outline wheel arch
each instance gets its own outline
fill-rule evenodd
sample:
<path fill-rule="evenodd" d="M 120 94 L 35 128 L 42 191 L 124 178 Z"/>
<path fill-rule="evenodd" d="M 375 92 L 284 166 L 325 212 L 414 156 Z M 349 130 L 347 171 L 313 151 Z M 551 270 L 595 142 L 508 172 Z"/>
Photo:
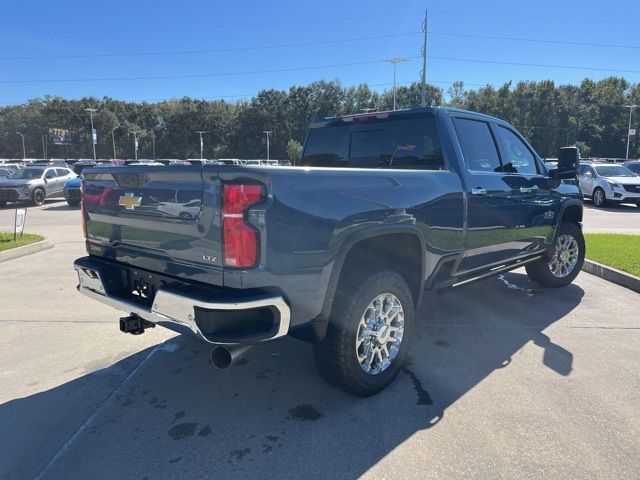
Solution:
<path fill-rule="evenodd" d="M 399 262 L 406 268 L 399 270 L 394 268 L 407 282 L 411 291 L 415 307 L 419 304 L 424 290 L 427 264 L 425 242 L 421 232 L 415 225 L 383 225 L 360 230 L 347 237 L 343 242 L 335 256 L 322 308 L 320 314 L 310 322 L 301 325 L 289 331 L 291 336 L 305 341 L 316 342 L 324 339 L 336 296 L 339 291 L 341 280 L 346 280 L 344 275 L 349 269 L 351 264 L 363 260 L 359 253 L 367 249 L 375 248 L 377 252 L 377 258 L 386 260 L 387 266 L 398 260 L 399 256 L 403 256 L 403 261 Z M 380 245 L 390 246 L 392 242 L 401 240 L 406 243 L 400 243 L 399 248 L 386 248 L 386 254 L 380 254 Z M 419 261 L 413 256 L 417 249 L 419 257 Z M 375 266 L 386 265 L 381 262 Z"/>
<path fill-rule="evenodd" d="M 564 222 L 568 222 L 573 223 L 580 225 L 583 219 L 583 204 L 579 201 L 570 201 L 572 202 L 567 202 L 561 207 L 558 224 L 559 225 Z"/>
<path fill-rule="evenodd" d="M 420 231 L 414 226 L 389 225 L 370 228 L 354 233 L 343 244 L 335 260 L 328 286 L 322 311 L 322 315 L 330 316 L 336 293 L 341 282 L 349 279 L 350 269 L 355 265 L 365 260 L 369 262 L 366 268 L 373 269 L 384 267 L 389 267 L 400 274 L 407 282 L 412 293 L 415 306 L 419 304 L 424 287 L 426 268 L 426 254 L 425 243 Z M 419 260 L 414 257 L 417 253 Z"/>

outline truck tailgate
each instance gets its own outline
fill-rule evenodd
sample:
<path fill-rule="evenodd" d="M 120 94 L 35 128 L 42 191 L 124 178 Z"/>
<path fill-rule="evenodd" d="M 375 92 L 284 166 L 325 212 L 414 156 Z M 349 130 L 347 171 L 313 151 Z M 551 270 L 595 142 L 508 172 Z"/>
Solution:
<path fill-rule="evenodd" d="M 89 253 L 167 274 L 222 285 L 221 231 L 220 226 L 220 183 L 209 169 L 205 184 L 200 166 L 153 167 L 152 166 L 132 167 L 97 168 L 84 171 L 83 194 L 83 209 Z"/>

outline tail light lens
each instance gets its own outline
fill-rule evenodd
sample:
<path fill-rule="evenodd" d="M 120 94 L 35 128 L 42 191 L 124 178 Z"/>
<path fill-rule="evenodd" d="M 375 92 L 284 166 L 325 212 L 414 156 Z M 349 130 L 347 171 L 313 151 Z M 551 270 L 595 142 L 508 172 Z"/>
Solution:
<path fill-rule="evenodd" d="M 222 211 L 224 252 L 224 266 L 233 267 L 251 267 L 257 263 L 258 253 L 258 232 L 246 222 L 245 217 L 246 210 L 252 205 L 261 201 L 264 197 L 263 186 L 254 184 L 225 184 L 223 188 L 223 207 Z"/>

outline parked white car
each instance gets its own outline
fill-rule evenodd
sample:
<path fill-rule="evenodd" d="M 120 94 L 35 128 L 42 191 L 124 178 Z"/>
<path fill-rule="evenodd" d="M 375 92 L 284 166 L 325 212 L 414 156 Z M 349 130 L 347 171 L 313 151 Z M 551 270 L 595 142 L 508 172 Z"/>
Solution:
<path fill-rule="evenodd" d="M 580 164 L 578 176 L 580 186 L 585 196 L 592 199 L 595 207 L 604 207 L 609 203 L 634 203 L 640 208 L 640 177 L 624 166 L 615 164 L 594 164 Z"/>

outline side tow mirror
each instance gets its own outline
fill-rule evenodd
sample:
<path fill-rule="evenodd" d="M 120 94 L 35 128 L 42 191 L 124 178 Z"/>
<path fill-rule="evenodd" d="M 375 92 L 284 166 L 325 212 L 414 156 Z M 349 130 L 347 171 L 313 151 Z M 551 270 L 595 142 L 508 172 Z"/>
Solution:
<path fill-rule="evenodd" d="M 557 180 L 568 179 L 573 179 L 577 177 L 579 165 L 579 149 L 576 147 L 563 147 L 559 149 L 558 156 L 558 164 L 557 168 L 550 171 L 550 177 Z"/>

